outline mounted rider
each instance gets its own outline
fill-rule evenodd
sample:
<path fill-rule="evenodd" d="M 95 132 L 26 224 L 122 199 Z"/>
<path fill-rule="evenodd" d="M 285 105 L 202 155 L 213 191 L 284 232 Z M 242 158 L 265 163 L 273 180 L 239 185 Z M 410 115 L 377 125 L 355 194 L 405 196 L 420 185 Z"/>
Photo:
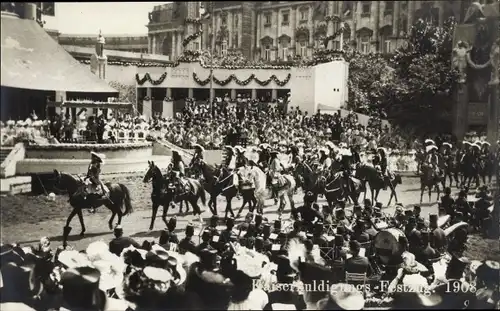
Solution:
<path fill-rule="evenodd" d="M 195 152 L 192 159 L 191 158 L 190 166 L 191 168 L 195 165 L 199 163 L 204 160 L 204 153 L 205 149 L 200 145 L 198 144 L 194 144 L 193 147 L 195 151 Z M 195 172 L 196 178 L 198 178 L 201 174 L 200 172 Z"/>
<path fill-rule="evenodd" d="M 274 185 L 278 185 L 276 186 L 281 187 L 284 185 L 284 181 L 281 174 L 284 168 L 281 162 L 278 158 L 277 156 L 279 152 L 276 150 L 272 150 L 270 153 L 271 159 L 270 157 L 269 171 L 269 175 L 271 179 L 271 184 Z"/>
<path fill-rule="evenodd" d="M 435 174 L 435 176 L 440 176 L 441 172 L 439 165 L 439 157 L 437 153 L 438 148 L 434 145 L 430 145 L 426 146 L 426 157 L 424 162 L 432 168 Z"/>
<path fill-rule="evenodd" d="M 182 190 L 186 192 L 191 191 L 188 181 L 185 178 L 185 165 L 183 160 L 181 156 L 178 151 L 174 150 L 172 152 L 172 156 L 171 163 L 172 167 L 171 172 L 172 172 L 171 177 L 171 181 L 172 181 L 174 185 L 179 186 L 183 189 Z"/>
<path fill-rule="evenodd" d="M 235 186 L 237 189 L 239 184 L 238 181 L 238 177 L 236 173 L 235 175 L 236 165 L 236 152 L 232 146 L 227 145 L 226 147 L 225 145 L 226 155 L 225 160 L 222 164 L 222 169 L 220 174 L 218 178 L 218 182 L 222 181 L 223 174 L 225 170 L 227 173 L 227 177 L 225 178 L 228 178 L 233 177 L 232 181 L 234 182 L 227 187 Z"/>
<path fill-rule="evenodd" d="M 235 146 L 234 149 L 235 153 L 235 163 L 236 169 L 247 165 L 248 164 L 248 160 L 245 155 L 245 151 L 246 151 L 243 147 L 239 146 Z"/>
<path fill-rule="evenodd" d="M 105 162 L 102 160 L 107 157 L 103 154 L 98 153 L 94 152 L 91 152 L 91 163 L 89 164 L 87 174 L 84 180 L 86 184 L 85 190 L 86 194 L 90 195 L 94 195 L 98 197 L 108 197 L 108 193 L 109 191 L 102 181 L 100 180 L 101 166 Z M 92 207 L 90 212 L 95 212 L 94 206 Z M 89 181 L 90 183 L 86 182 Z"/>
<path fill-rule="evenodd" d="M 270 145 L 265 143 L 264 143 L 260 145 L 259 146 L 259 156 L 258 163 L 257 163 L 263 171 L 266 171 L 267 170 L 270 157 L 269 153 L 270 147 Z"/>
<path fill-rule="evenodd" d="M 321 148 L 319 151 L 320 155 L 318 171 L 321 172 L 324 177 L 328 179 L 330 171 L 332 165 L 332 161 L 330 157 L 329 156 L 329 150 L 326 148 Z"/>
<path fill-rule="evenodd" d="M 447 142 L 443 142 L 441 146 L 440 155 L 440 157 L 442 161 L 441 165 L 443 168 L 448 165 L 449 161 L 453 158 L 453 154 L 452 150 L 453 146 L 449 143 Z"/>

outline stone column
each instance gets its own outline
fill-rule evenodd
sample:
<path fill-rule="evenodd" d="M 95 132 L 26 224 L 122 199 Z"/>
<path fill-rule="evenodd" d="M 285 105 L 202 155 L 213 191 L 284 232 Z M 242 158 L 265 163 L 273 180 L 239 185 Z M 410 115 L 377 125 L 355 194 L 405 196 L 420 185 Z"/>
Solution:
<path fill-rule="evenodd" d="M 182 53 L 184 48 L 182 44 L 183 40 L 182 35 L 179 31 L 177 34 L 177 57 L 180 57 Z"/>
<path fill-rule="evenodd" d="M 166 88 L 166 96 L 167 98 L 171 98 L 172 96 L 172 88 Z"/>
<path fill-rule="evenodd" d="M 444 2 L 442 1 L 437 1 L 439 13 L 438 11 L 438 23 L 439 27 L 441 27 L 443 26 L 444 18 Z"/>
<path fill-rule="evenodd" d="M 487 137 L 488 142 L 493 146 L 495 146 L 497 140 L 499 140 L 499 126 L 500 118 L 499 107 L 500 103 L 499 98 L 500 94 L 499 89 L 499 85 L 498 84 L 494 85 L 490 85 L 489 108 L 488 114 Z"/>
<path fill-rule="evenodd" d="M 307 25 L 309 30 L 309 45 L 313 45 L 314 43 L 314 35 L 313 30 L 314 32 L 313 14 L 313 6 L 309 6 L 309 8 L 308 13 L 309 17 Z"/>
<path fill-rule="evenodd" d="M 400 12 L 400 3 L 399 1 L 395 1 L 394 3 L 393 20 L 393 24 L 392 22 L 393 27 L 392 32 L 393 36 L 398 37 L 399 37 L 399 30 Z"/>
<path fill-rule="evenodd" d="M 230 91 L 230 95 L 231 99 L 236 99 L 237 95 L 236 89 L 231 89 Z"/>
<path fill-rule="evenodd" d="M 412 1 L 408 1 L 408 15 L 407 13 L 408 20 L 407 18 L 408 23 L 406 31 L 408 33 L 410 33 L 411 28 L 413 24 L 413 21 L 415 9 L 415 3 Z"/>
<path fill-rule="evenodd" d="M 277 89 L 273 88 L 271 94 L 272 100 L 276 100 L 278 98 Z"/>
<path fill-rule="evenodd" d="M 157 35 L 153 34 L 155 35 L 152 35 L 152 39 L 151 54 L 158 54 L 156 50 L 156 47 Z"/>
<path fill-rule="evenodd" d="M 193 98 L 194 97 L 193 92 L 193 88 L 188 88 L 188 98 Z"/>
<path fill-rule="evenodd" d="M 252 89 L 251 92 L 251 98 L 253 99 L 257 99 L 257 91 L 256 89 Z"/>
<path fill-rule="evenodd" d="M 175 32 L 171 32 L 172 38 L 171 56 L 171 59 L 169 60 L 173 61 L 175 59 L 176 45 L 176 36 Z"/>
<path fill-rule="evenodd" d="M 209 93 L 209 95 L 210 97 L 208 98 L 215 98 L 215 89 L 213 88 L 209 90 L 210 95 Z"/>
<path fill-rule="evenodd" d="M 467 128 L 467 114 L 468 96 L 467 83 L 461 83 L 457 85 L 456 96 L 456 102 L 454 112 L 453 133 L 459 141 L 463 139 Z"/>
<path fill-rule="evenodd" d="M 152 54 L 152 36 L 148 35 L 148 54 Z"/>
<path fill-rule="evenodd" d="M 227 21 L 227 26 L 229 35 L 228 42 L 228 48 L 231 49 L 233 48 L 233 42 L 234 28 L 233 30 L 234 20 L 233 22 L 234 13 L 231 11 L 228 12 Z"/>
<path fill-rule="evenodd" d="M 256 39 L 256 47 L 258 51 L 260 50 L 261 28 L 262 24 L 261 19 L 262 12 L 260 11 L 258 11 L 257 14 L 257 22 Z"/>
<path fill-rule="evenodd" d="M 243 19 L 242 12 L 239 12 L 237 13 L 238 17 L 238 46 L 235 48 L 241 48 L 242 40 L 242 26 L 243 22 L 242 21 Z"/>
<path fill-rule="evenodd" d="M 295 6 L 292 6 L 290 12 L 290 19 L 291 39 L 291 43 L 290 41 L 292 55 L 293 57 L 296 53 L 295 52 L 295 47 L 296 43 L 295 38 L 295 32 L 297 20 L 297 14 L 296 12 L 297 10 Z"/>

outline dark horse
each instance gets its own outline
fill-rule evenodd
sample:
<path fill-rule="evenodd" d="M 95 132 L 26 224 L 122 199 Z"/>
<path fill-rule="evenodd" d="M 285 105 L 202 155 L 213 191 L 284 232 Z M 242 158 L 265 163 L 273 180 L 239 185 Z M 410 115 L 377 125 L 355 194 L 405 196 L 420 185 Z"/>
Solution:
<path fill-rule="evenodd" d="M 428 197 L 430 203 L 431 199 L 432 189 L 435 187 L 437 191 L 437 196 L 436 200 L 439 200 L 441 190 L 439 185 L 442 183 L 442 177 L 437 175 L 436 174 L 432 166 L 424 163 L 421 167 L 421 172 L 422 172 L 420 176 L 421 190 L 420 203 L 422 203 L 423 198 L 423 194 L 426 188 L 428 188 Z"/>
<path fill-rule="evenodd" d="M 330 207 L 333 207 L 335 203 L 341 200 L 346 199 L 351 199 L 354 204 L 357 204 L 360 193 L 359 189 L 361 185 L 349 175 L 348 179 L 344 177 L 344 172 L 341 171 L 330 175 L 328 178 L 322 177 L 318 180 L 318 185 L 320 188 L 321 193 L 323 193 Z"/>
<path fill-rule="evenodd" d="M 144 177 L 142 182 L 146 183 L 152 180 L 152 191 L 151 195 L 152 207 L 152 216 L 150 225 L 149 230 L 153 230 L 156 217 L 159 206 L 163 206 L 163 210 L 162 219 L 167 226 L 167 219 L 166 219 L 169 208 L 174 199 L 175 191 L 175 187 L 169 184 L 167 179 L 163 175 L 160 169 L 155 165 L 153 161 L 148 161 L 149 168 Z"/>
<path fill-rule="evenodd" d="M 355 177 L 361 180 L 363 185 L 364 193 L 364 199 L 366 199 L 366 191 L 367 193 L 366 185 L 367 181 L 370 188 L 371 194 L 371 198 L 372 202 L 377 201 L 380 190 L 389 187 L 391 191 L 391 195 L 388 204 L 389 206 L 394 196 L 396 203 L 398 202 L 396 190 L 397 185 L 402 183 L 402 179 L 399 174 L 395 174 L 392 181 L 385 177 L 385 178 L 379 173 L 375 167 L 365 164 L 359 164 L 356 170 Z"/>
<path fill-rule="evenodd" d="M 313 171 L 309 165 L 305 162 L 301 161 L 302 162 L 297 163 L 295 170 L 294 175 L 296 179 L 301 180 L 301 184 L 302 190 L 306 193 L 311 192 L 313 196 L 315 202 L 316 202 L 319 194 L 323 192 L 323 187 L 320 187 L 319 182 L 319 178 L 321 178 L 320 174 Z"/>
<path fill-rule="evenodd" d="M 203 161 L 199 161 L 198 163 L 193 164 L 193 167 L 199 168 L 202 173 L 204 181 L 204 189 L 210 194 L 209 207 L 213 215 L 217 215 L 217 203 L 216 199 L 219 194 L 226 198 L 227 205 L 226 203 L 225 218 L 229 212 L 233 218 L 235 215 L 232 209 L 232 199 L 237 195 L 238 189 L 232 184 L 233 178 L 237 178 L 236 173 L 230 174 L 227 170 L 220 168 L 215 168 L 207 164 Z"/>
<path fill-rule="evenodd" d="M 446 187 L 446 181 L 448 177 L 450 181 L 450 188 L 452 185 L 454 180 L 456 184 L 457 189 L 459 185 L 459 171 L 458 164 L 454 155 L 450 155 L 445 158 L 441 157 L 439 158 L 442 162 L 440 166 L 441 166 L 444 175 L 443 182 L 443 187 Z"/>
<path fill-rule="evenodd" d="M 56 185 L 59 189 L 66 190 L 69 196 L 69 202 L 73 209 L 67 219 L 66 228 L 70 228 L 69 226 L 74 216 L 78 214 L 82 230 L 80 234 L 82 237 L 86 230 L 84 224 L 82 210 L 93 207 L 105 206 L 113 213 L 108 223 L 111 230 L 113 228 L 112 224 L 116 215 L 118 216 L 118 220 L 117 224 L 121 224 L 122 217 L 131 214 L 133 211 L 129 189 L 125 185 L 118 183 L 105 183 L 105 185 L 109 190 L 109 197 L 103 198 L 95 198 L 91 195 L 87 195 L 85 192 L 86 185 L 84 184 L 83 180 L 70 174 L 64 173 L 54 170 Z"/>

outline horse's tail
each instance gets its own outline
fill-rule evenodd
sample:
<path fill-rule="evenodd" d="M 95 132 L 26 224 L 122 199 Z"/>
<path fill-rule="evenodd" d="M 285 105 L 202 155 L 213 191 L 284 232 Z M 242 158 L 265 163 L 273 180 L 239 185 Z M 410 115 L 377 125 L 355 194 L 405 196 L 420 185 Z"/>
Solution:
<path fill-rule="evenodd" d="M 131 202 L 131 198 L 129 190 L 125 185 L 121 184 L 119 184 L 119 185 L 121 189 L 124 194 L 124 196 L 125 210 L 123 215 L 128 215 L 132 214 L 134 210 L 132 205 Z"/>
<path fill-rule="evenodd" d="M 206 193 L 204 187 L 200 184 L 202 183 L 198 183 L 198 194 L 201 200 L 203 205 L 206 205 Z"/>

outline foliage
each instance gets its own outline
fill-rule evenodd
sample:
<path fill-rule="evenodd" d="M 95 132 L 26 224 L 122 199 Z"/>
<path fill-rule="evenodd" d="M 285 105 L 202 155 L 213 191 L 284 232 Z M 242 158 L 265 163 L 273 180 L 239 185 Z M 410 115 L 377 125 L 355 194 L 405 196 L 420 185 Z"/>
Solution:
<path fill-rule="evenodd" d="M 112 81 L 108 84 L 119 92 L 118 100 L 121 102 L 128 102 L 134 104 L 136 104 L 136 95 L 137 97 L 136 89 L 135 85 L 126 85 L 116 81 Z"/>
<path fill-rule="evenodd" d="M 395 70 L 395 78 L 391 86 L 393 90 L 387 100 L 384 108 L 389 118 L 395 123 L 402 125 L 419 127 L 426 131 L 448 131 L 450 127 L 450 118 L 453 101 L 452 93 L 457 77 L 457 72 L 451 68 L 452 43 L 455 23 L 454 19 L 450 19 L 441 27 L 437 27 L 422 20 L 418 20 L 412 28 L 406 45 L 398 48 L 390 64 Z"/>

